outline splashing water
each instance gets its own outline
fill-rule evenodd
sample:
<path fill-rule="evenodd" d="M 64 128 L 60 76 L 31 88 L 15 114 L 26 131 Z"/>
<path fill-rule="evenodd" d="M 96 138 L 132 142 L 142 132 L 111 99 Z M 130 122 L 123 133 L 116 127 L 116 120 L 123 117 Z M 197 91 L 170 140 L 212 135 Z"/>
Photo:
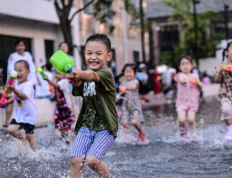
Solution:
<path fill-rule="evenodd" d="M 115 143 L 106 155 L 103 161 L 107 164 L 114 178 L 150 178 L 154 177 L 171 178 L 219 178 L 229 178 L 232 174 L 232 142 L 226 141 L 224 139 L 226 128 L 225 124 L 220 121 L 220 111 L 217 101 L 212 100 L 201 104 L 200 110 L 197 116 L 197 124 L 196 137 L 192 139 L 184 139 L 179 137 L 179 131 L 178 124 L 176 120 L 176 113 L 173 104 L 161 106 L 162 117 L 156 117 L 155 109 L 151 108 L 148 110 L 144 111 L 145 121 L 143 128 L 149 141 L 151 141 L 145 144 L 138 144 L 137 139 L 138 133 L 131 125 L 127 136 L 128 143 L 124 143 L 125 136 L 120 126 L 118 136 L 115 141 Z M 24 147 L 21 142 L 5 133 L 0 134 L 0 178 L 11 177 L 56 178 L 66 178 L 70 177 L 70 157 L 73 143 L 67 145 L 64 140 L 59 140 L 60 132 L 52 128 L 42 128 L 34 130 L 38 143 L 38 152 L 33 152 L 28 146 Z M 97 178 L 97 175 L 85 165 L 84 174 L 86 178 Z"/>

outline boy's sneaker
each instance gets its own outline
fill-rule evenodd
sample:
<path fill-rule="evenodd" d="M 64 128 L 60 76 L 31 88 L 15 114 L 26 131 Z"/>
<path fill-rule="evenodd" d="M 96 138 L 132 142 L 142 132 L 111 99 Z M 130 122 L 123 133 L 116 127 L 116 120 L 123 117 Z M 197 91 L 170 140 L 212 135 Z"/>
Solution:
<path fill-rule="evenodd" d="M 232 133 L 228 132 L 227 133 L 224 138 L 227 140 L 232 141 Z"/>
<path fill-rule="evenodd" d="M 138 136 L 138 141 L 143 142 L 147 141 L 146 140 L 146 137 L 144 133 L 140 134 Z"/>

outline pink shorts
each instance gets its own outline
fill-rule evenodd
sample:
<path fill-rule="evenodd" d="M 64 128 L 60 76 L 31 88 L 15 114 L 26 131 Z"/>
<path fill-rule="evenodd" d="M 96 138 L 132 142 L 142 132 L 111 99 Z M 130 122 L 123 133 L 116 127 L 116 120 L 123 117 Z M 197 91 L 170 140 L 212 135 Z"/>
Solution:
<path fill-rule="evenodd" d="M 180 110 L 187 111 L 192 111 L 197 112 L 198 110 L 198 105 L 192 104 L 186 105 L 188 104 L 184 105 L 177 105 L 176 108 L 177 108 L 176 111 L 182 111 Z"/>

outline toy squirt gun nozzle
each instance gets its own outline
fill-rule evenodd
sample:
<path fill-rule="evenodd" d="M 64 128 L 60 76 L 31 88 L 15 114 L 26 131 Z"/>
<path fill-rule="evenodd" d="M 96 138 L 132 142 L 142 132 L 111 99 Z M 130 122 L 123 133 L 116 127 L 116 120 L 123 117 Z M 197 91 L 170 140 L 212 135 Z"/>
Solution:
<path fill-rule="evenodd" d="M 47 77 L 46 76 L 42 68 L 38 68 L 37 70 L 41 75 L 43 79 Z"/>
<path fill-rule="evenodd" d="M 0 100 L 0 108 L 6 108 L 5 102 L 8 96 L 8 94 L 12 93 L 10 92 L 12 91 L 8 89 L 8 86 L 14 85 L 15 80 L 17 77 L 17 72 L 14 70 L 13 69 L 10 73 L 9 78 L 6 85 L 4 92 Z"/>

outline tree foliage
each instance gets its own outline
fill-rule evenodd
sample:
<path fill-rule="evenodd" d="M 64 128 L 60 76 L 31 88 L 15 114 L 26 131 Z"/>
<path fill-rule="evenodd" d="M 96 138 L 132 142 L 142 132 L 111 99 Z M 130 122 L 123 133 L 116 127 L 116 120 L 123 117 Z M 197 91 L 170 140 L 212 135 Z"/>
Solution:
<path fill-rule="evenodd" d="M 113 0 L 89 0 L 82 8 L 78 9 L 75 13 L 71 14 L 71 10 L 73 3 L 74 5 L 74 0 L 55 0 L 54 3 L 57 14 L 60 21 L 60 25 L 64 39 L 64 41 L 68 42 L 68 43 L 71 48 L 71 52 L 72 50 L 72 45 L 73 45 L 71 29 L 71 23 L 77 13 L 79 13 L 89 6 L 91 5 L 93 6 L 93 10 L 92 14 L 100 23 L 104 23 L 104 24 L 108 23 L 108 19 L 114 16 L 117 12 L 110 8 L 112 6 Z M 139 12 L 136 9 L 131 0 L 121 0 L 124 4 L 125 9 L 127 13 L 134 17 L 138 17 Z M 109 24 L 109 30 L 111 33 L 114 29 L 114 25 L 113 24 Z"/>
<path fill-rule="evenodd" d="M 173 22 L 177 22 L 180 33 L 180 43 L 178 46 L 174 47 L 174 53 L 175 56 L 179 56 L 182 54 L 187 54 L 191 56 L 195 59 L 196 58 L 196 54 L 194 52 L 195 45 L 194 22 L 193 9 L 192 0 L 163 0 L 164 3 L 172 9 L 173 15 L 169 20 Z M 198 25 L 197 31 L 198 39 L 197 43 L 198 49 L 198 56 L 201 58 L 209 57 L 214 55 L 218 45 L 223 36 L 222 34 L 215 34 L 209 38 L 207 38 L 206 31 L 210 29 L 212 24 L 211 23 L 217 18 L 218 14 L 217 12 L 211 10 L 203 13 L 197 14 L 197 27 Z M 164 53 L 165 57 L 166 53 Z"/>

